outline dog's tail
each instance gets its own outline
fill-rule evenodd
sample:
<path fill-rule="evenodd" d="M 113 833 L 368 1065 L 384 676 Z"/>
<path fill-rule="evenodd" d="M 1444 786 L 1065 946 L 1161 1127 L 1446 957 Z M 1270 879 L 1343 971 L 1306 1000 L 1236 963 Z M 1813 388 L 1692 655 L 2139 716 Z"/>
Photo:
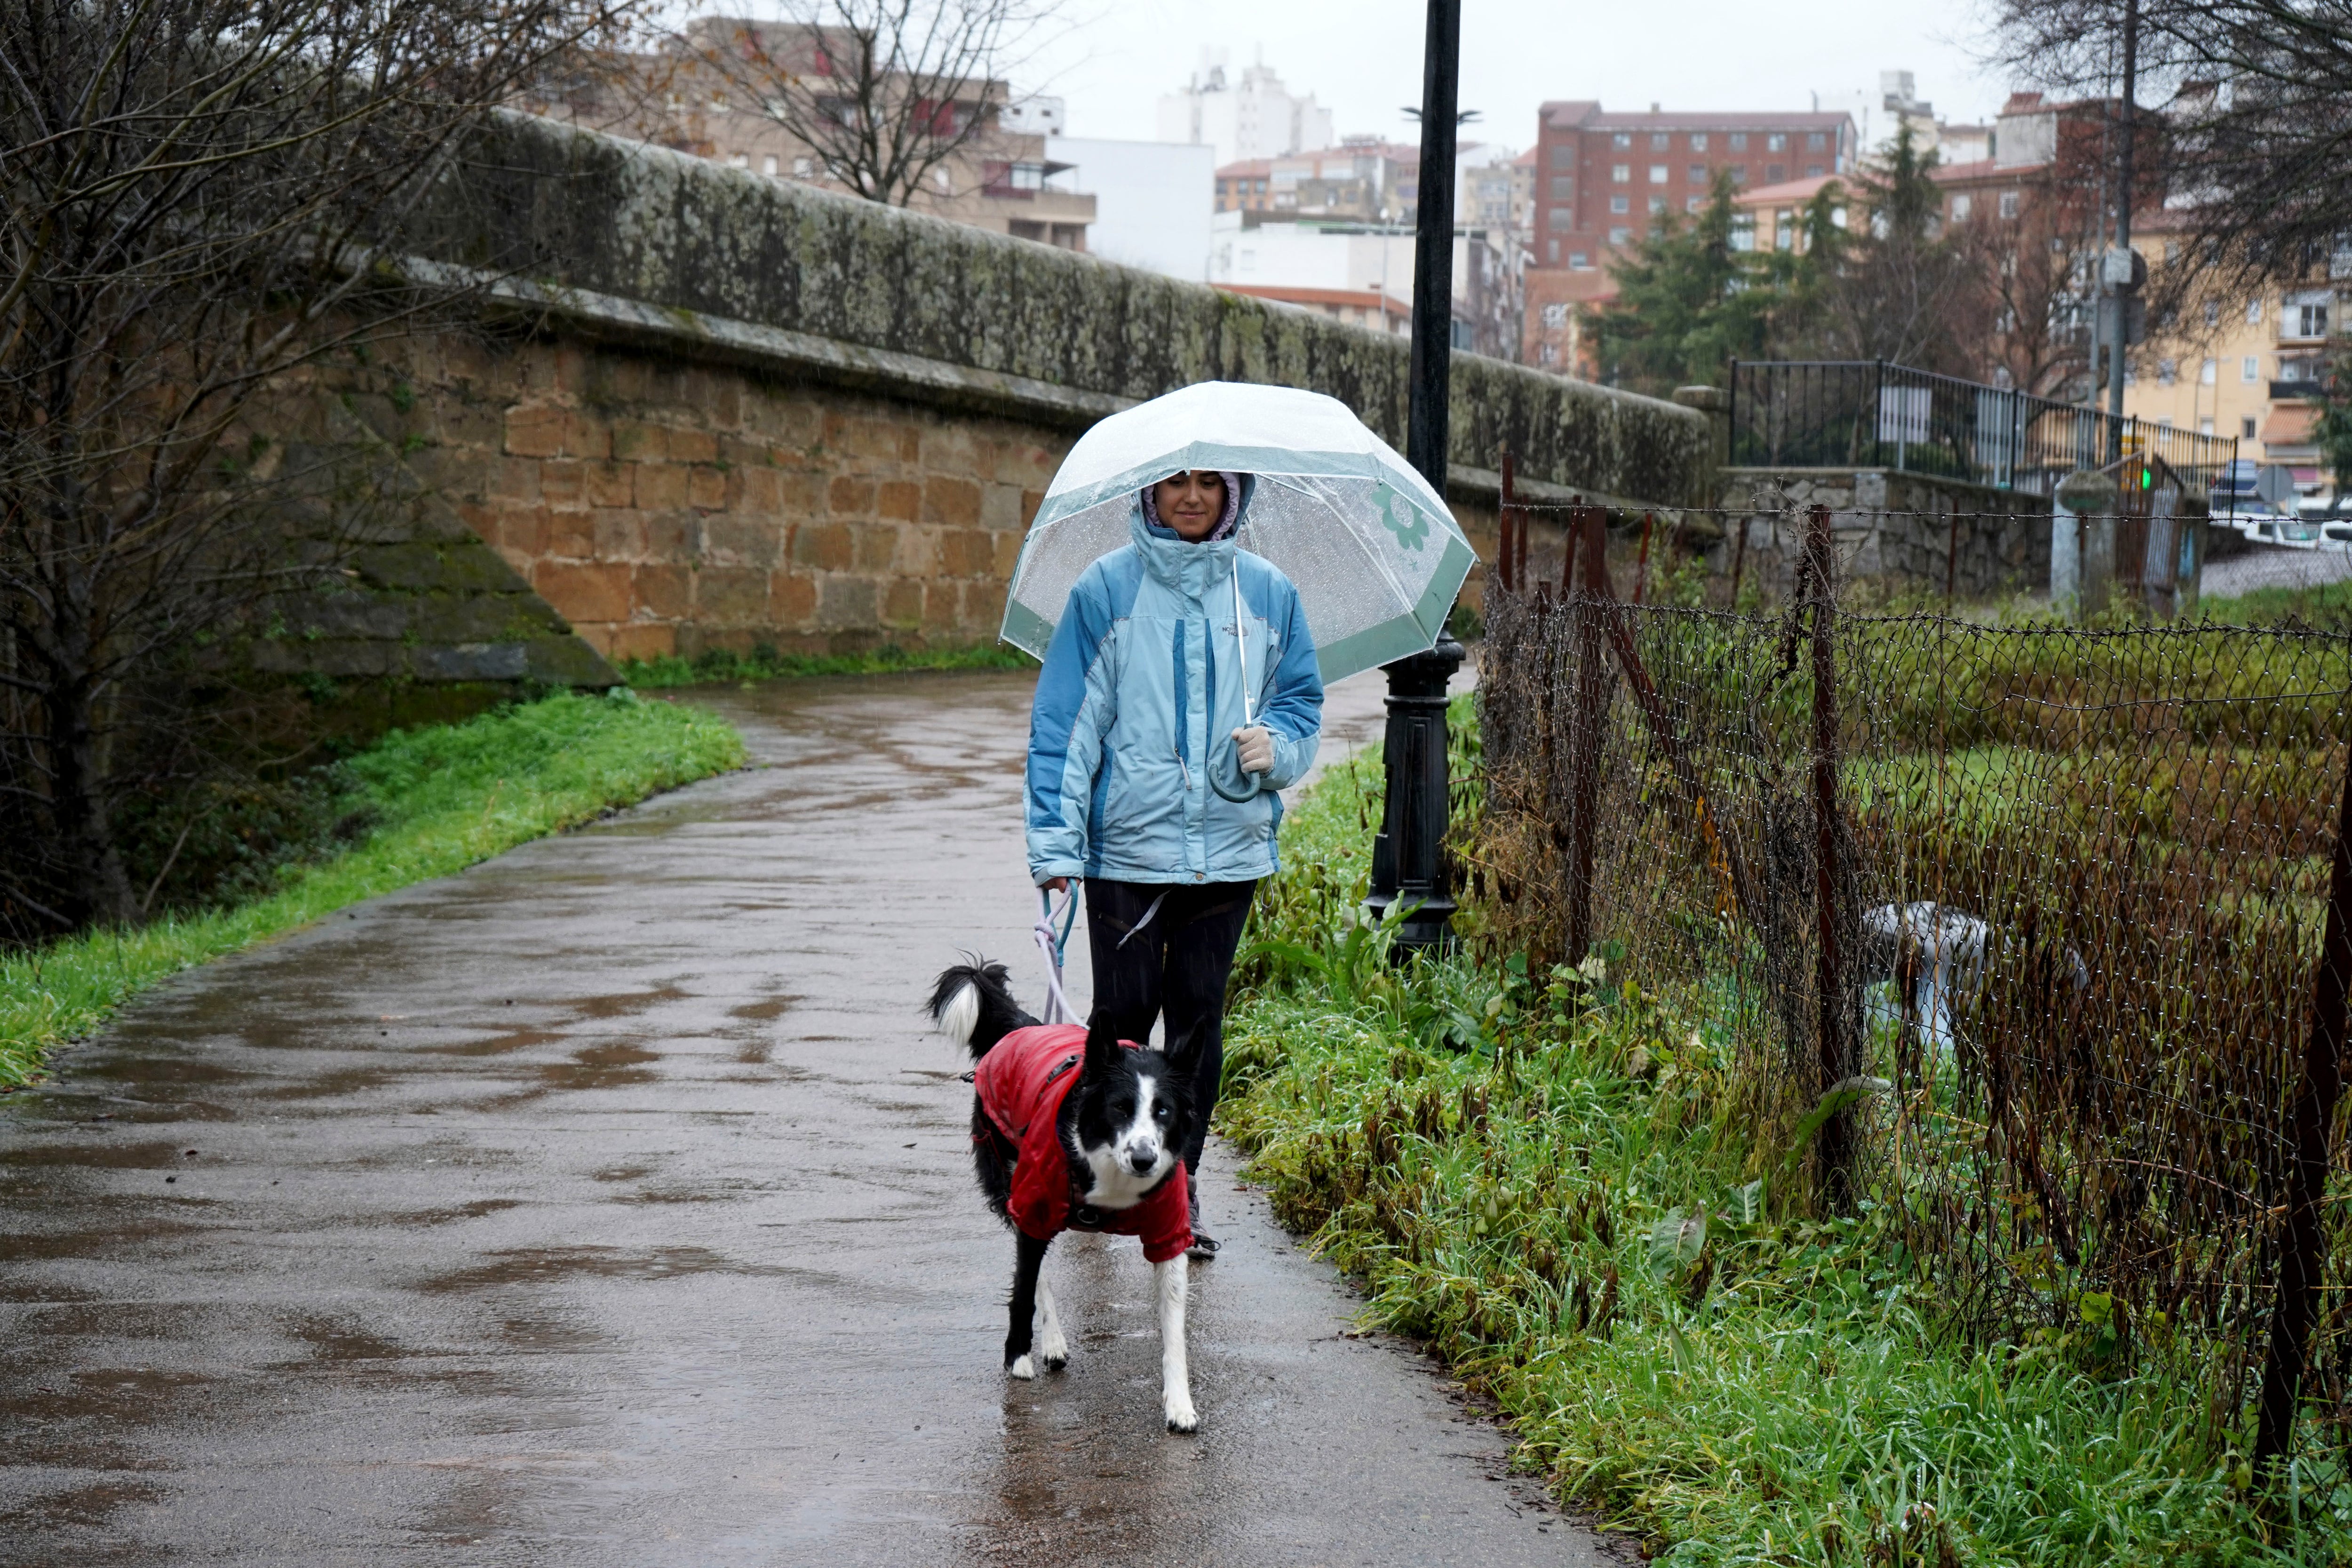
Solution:
<path fill-rule="evenodd" d="M 1005 965 L 968 955 L 972 961 L 950 967 L 940 973 L 928 1006 L 938 1030 L 966 1047 L 975 1061 L 984 1056 L 1003 1036 L 1014 1029 L 1036 1025 L 1039 1021 L 1021 1008 L 1010 991 Z"/>

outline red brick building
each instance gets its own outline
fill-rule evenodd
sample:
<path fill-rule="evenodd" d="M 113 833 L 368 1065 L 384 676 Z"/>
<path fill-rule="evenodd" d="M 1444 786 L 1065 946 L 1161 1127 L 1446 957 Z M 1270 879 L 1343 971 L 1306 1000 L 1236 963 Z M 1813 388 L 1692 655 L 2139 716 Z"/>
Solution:
<path fill-rule="evenodd" d="M 1579 307 L 1603 300 L 1613 290 L 1605 267 L 1612 253 L 1639 241 L 1663 216 L 1693 213 L 1703 205 L 1718 170 L 1727 170 L 1737 185 L 1761 186 L 1852 172 L 1858 149 L 1854 121 L 1845 113 L 1721 113 L 1608 112 L 1595 101 L 1554 101 L 1540 109 L 1535 172 L 1533 264 L 1527 275 L 1524 358 L 1531 363 L 1574 371 L 1581 358 L 1576 319 Z"/>

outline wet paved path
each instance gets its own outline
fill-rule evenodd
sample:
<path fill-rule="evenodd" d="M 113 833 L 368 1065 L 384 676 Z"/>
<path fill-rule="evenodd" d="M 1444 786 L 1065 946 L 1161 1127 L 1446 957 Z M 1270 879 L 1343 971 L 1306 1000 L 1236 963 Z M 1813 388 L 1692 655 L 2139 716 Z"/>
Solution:
<path fill-rule="evenodd" d="M 1197 1439 L 1160 1430 L 1147 1271 L 1131 1241 L 1065 1243 L 1048 1263 L 1077 1352 L 1065 1375 L 1010 1385 L 997 1366 L 1012 1246 L 971 1190 L 961 1064 L 914 1011 L 926 978 L 962 945 L 1003 957 L 1035 993 L 1014 802 L 1027 683 L 1011 676 L 798 684 L 720 697 L 768 766 L 684 790 L 589 829 L 361 907 L 282 942 L 187 975 L 58 1062 L 54 1084 L 0 1104 L 0 1561 L 11 1563 L 1153 1564 L 1584 1563 L 1589 1538 L 1490 1475 L 1502 1440 L 1459 1413 L 1423 1363 L 1391 1344 L 1342 1337 L 1352 1299 L 1326 1267 L 1299 1256 L 1215 1150 L 1206 1188 L 1225 1257 L 1194 1271 Z M 1335 692 L 1335 716 L 1377 712 L 1377 686 Z"/>

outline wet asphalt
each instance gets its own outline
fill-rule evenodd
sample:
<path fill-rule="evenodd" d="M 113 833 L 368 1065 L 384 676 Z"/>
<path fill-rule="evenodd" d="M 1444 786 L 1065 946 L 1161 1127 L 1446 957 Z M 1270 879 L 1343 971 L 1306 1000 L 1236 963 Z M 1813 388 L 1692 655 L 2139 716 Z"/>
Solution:
<path fill-rule="evenodd" d="M 102 1035 L 58 1055 L 52 1082 L 0 1103 L 0 1563 L 1266 1564 L 1590 1563 L 1595 1542 L 1503 1470 L 1507 1446 L 1408 1345 L 1349 1332 L 1356 1297 L 1275 1225 L 1222 1145 L 1205 1161 L 1204 1211 L 1225 1252 L 1193 1270 L 1192 1357 L 1201 1434 L 1162 1431 L 1147 1267 L 1129 1238 L 1065 1238 L 1046 1263 L 1075 1345 L 1068 1372 L 1017 1384 L 999 1366 L 1012 1246 L 972 1188 L 962 1062 L 917 1013 L 929 977 L 965 947 L 1010 962 L 1024 999 L 1040 991 L 1017 817 L 1026 679 L 958 674 L 694 693 L 740 723 L 761 765 L 370 903 L 152 992 Z M 1334 689 L 1335 735 L 1375 732 L 1376 677 Z M 1086 994 L 1082 937 L 1069 978 Z"/>

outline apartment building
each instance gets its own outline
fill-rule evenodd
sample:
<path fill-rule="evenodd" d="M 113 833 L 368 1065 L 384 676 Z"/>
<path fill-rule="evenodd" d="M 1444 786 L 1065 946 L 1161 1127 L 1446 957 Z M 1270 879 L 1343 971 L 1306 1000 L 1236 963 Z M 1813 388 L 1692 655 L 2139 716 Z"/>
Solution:
<path fill-rule="evenodd" d="M 814 151 L 763 111 L 748 72 L 721 73 L 702 57 L 718 50 L 766 56 L 778 74 L 821 79 L 830 72 L 830 58 L 855 58 L 855 49 L 844 41 L 826 47 L 826 31 L 710 16 L 688 25 L 681 47 L 615 58 L 601 77 L 572 84 L 562 95 L 522 105 L 531 110 L 721 162 L 756 174 L 840 190 Z M 981 127 L 908 197 L 908 206 L 1014 237 L 1083 252 L 1097 208 L 1095 196 L 1055 188 L 1051 178 L 1070 167 L 1047 157 L 1047 134 L 1059 116 L 1013 115 L 1006 82 L 974 82 L 956 101 L 920 106 L 950 126 L 978 121 Z"/>
<path fill-rule="evenodd" d="M 1573 321 L 1578 310 L 1612 294 L 1606 263 L 1670 215 L 1686 216 L 1701 208 L 1720 171 L 1740 186 L 1759 187 L 1851 174 L 1858 152 L 1855 124 L 1849 114 L 1747 112 L 1612 112 L 1591 100 L 1547 102 L 1539 111 L 1533 182 L 1532 259 L 1525 281 L 1525 359 L 1566 369 L 1578 363 Z"/>
<path fill-rule="evenodd" d="M 2336 281 L 2318 278 L 2299 286 L 2275 287 L 2248 298 L 2210 299 L 2190 305 L 2186 323 L 2155 334 L 2136 352 L 2126 388 L 2126 412 L 2155 423 L 2239 439 L 2242 458 L 2291 468 L 2297 489 L 2308 493 L 2342 479 L 2327 474 L 2313 432 L 2325 405 L 2330 354 L 2347 346 L 2347 306 Z M 2161 230 L 2135 245 L 2158 266 L 2174 243 Z"/>

